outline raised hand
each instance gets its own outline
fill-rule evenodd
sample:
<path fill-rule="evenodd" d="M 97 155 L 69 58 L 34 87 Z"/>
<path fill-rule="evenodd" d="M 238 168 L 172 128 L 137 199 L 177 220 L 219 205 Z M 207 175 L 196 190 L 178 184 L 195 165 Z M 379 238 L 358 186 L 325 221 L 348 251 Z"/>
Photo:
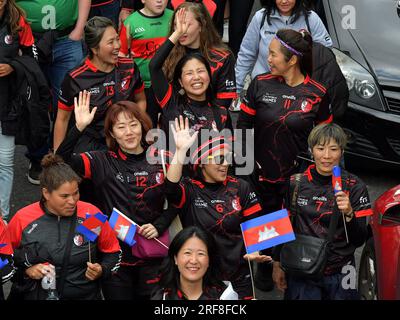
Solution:
<path fill-rule="evenodd" d="M 183 119 L 183 116 L 179 116 L 179 121 L 177 117 L 176 119 L 175 117 L 175 126 L 171 125 L 171 128 L 173 135 L 176 147 L 177 152 L 186 152 L 194 142 L 196 139 L 198 134 L 197 130 L 192 136 L 190 133 L 189 126 L 189 122 L 188 118 Z"/>
<path fill-rule="evenodd" d="M 74 101 L 75 108 L 74 109 L 76 124 L 77 129 L 82 132 L 93 120 L 97 107 L 94 107 L 91 112 L 90 109 L 90 93 L 85 90 L 80 92 L 79 91 L 79 95 L 78 100 L 75 96 Z"/>
<path fill-rule="evenodd" d="M 189 25 L 187 22 L 186 15 L 186 9 L 184 8 L 180 8 L 182 9 L 179 9 L 175 16 L 174 27 L 174 31 L 169 38 L 174 44 L 176 44 L 181 36 L 182 36 L 188 31 Z"/>

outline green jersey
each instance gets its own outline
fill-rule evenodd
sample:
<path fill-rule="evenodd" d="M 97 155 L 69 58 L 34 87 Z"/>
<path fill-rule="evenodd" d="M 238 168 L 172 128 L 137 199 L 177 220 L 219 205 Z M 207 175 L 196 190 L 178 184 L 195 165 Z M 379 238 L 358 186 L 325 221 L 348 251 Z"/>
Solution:
<path fill-rule="evenodd" d="M 78 18 L 78 0 L 16 0 L 17 4 L 25 11 L 28 21 L 31 25 L 33 32 L 44 32 L 51 29 L 63 30 L 74 25 Z"/>
<path fill-rule="evenodd" d="M 167 38 L 170 26 L 170 22 L 173 14 L 173 10 L 166 9 L 162 15 L 152 17 L 145 15 L 139 11 L 132 13 L 125 21 L 120 33 L 121 45 L 120 51 L 126 55 L 130 52 L 136 63 L 139 68 L 141 76 L 147 89 L 151 84 L 149 69 L 149 63 L 156 51 L 164 42 Z"/>

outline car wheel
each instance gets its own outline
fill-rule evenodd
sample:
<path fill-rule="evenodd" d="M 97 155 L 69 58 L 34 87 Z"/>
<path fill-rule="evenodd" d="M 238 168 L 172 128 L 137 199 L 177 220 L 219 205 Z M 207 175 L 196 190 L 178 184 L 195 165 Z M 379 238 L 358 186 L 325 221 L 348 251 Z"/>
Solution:
<path fill-rule="evenodd" d="M 367 242 L 362 252 L 360 262 L 358 284 L 358 290 L 362 300 L 377 300 L 378 295 L 377 280 L 377 275 L 376 260 L 374 244 L 373 238 L 370 238 Z"/>

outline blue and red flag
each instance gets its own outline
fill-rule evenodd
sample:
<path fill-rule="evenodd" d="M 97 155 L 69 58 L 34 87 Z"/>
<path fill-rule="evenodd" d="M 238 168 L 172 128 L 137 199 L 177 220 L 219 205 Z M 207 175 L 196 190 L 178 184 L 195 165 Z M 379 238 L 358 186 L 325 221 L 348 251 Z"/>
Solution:
<path fill-rule="evenodd" d="M 94 242 L 100 234 L 102 226 L 107 220 L 107 216 L 103 215 L 102 213 L 98 212 L 97 214 L 91 215 L 81 224 L 76 228 L 76 231 L 80 233 L 84 236 L 90 241 Z"/>
<path fill-rule="evenodd" d="M 278 211 L 264 215 L 260 217 L 249 220 L 241 224 L 242 231 L 247 253 L 249 254 L 261 250 L 294 240 L 295 240 L 295 237 L 289 217 L 286 208 Z"/>
<path fill-rule="evenodd" d="M 0 258 L 0 270 L 8 264 L 8 260 L 7 259 L 3 260 Z M 2 243 L 4 244 L 0 244 L 0 248 L 4 247 L 8 244 Z"/>
<path fill-rule="evenodd" d="M 117 238 L 126 243 L 130 246 L 133 246 L 136 242 L 134 239 L 137 227 L 135 223 L 125 215 L 121 212 L 115 208 L 114 208 L 109 220 L 109 223 L 112 229 L 116 232 Z"/>

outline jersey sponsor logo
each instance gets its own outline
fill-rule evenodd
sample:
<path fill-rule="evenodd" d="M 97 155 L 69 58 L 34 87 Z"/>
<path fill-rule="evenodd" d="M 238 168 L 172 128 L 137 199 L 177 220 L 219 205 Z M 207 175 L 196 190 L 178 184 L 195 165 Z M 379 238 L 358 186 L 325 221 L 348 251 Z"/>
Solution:
<path fill-rule="evenodd" d="M 263 95 L 262 100 L 263 102 L 270 103 L 276 103 L 277 99 L 277 97 L 269 94 L 267 93 Z"/>
<path fill-rule="evenodd" d="M 100 93 L 100 88 L 98 87 L 95 87 L 88 89 L 88 91 L 91 95 L 95 95 Z"/>
<path fill-rule="evenodd" d="M 312 108 L 312 104 L 311 103 L 307 101 L 303 101 L 301 105 L 301 110 L 305 113 L 306 113 L 310 112 Z"/>
<path fill-rule="evenodd" d="M 12 35 L 6 35 L 4 39 L 4 41 L 7 45 L 11 45 L 13 43 L 13 39 Z"/>
<path fill-rule="evenodd" d="M 83 245 L 84 241 L 83 236 L 81 235 L 75 235 L 73 240 L 75 245 L 78 246 L 78 247 Z"/>
<path fill-rule="evenodd" d="M 306 198 L 298 197 L 297 202 L 298 206 L 307 206 L 308 204 L 308 199 Z"/>
<path fill-rule="evenodd" d="M 104 88 L 105 87 L 110 86 L 114 86 L 115 84 L 115 82 L 113 81 L 109 81 L 111 82 L 103 83 Z"/>
<path fill-rule="evenodd" d="M 207 208 L 208 206 L 208 205 L 203 199 L 199 198 L 197 198 L 196 200 L 195 198 L 194 205 L 195 207 L 202 208 Z"/>
<path fill-rule="evenodd" d="M 145 32 L 146 31 L 144 27 L 137 27 L 139 28 L 135 28 L 134 32 L 136 33 Z"/>
<path fill-rule="evenodd" d="M 223 200 L 218 199 L 214 200 L 211 200 L 212 205 L 213 204 L 218 203 L 225 203 L 225 201 Z"/>
<path fill-rule="evenodd" d="M 147 176 L 150 174 L 146 171 L 142 171 L 140 172 L 136 172 L 135 171 L 134 176 Z"/>
<path fill-rule="evenodd" d="M 239 199 L 236 196 L 236 198 L 232 200 L 232 205 L 233 209 L 237 210 L 235 211 L 240 211 L 242 209 L 240 203 Z"/>
<path fill-rule="evenodd" d="M 153 26 L 158 25 L 162 25 L 162 24 L 159 20 L 159 22 L 152 23 L 149 25 Z"/>
<path fill-rule="evenodd" d="M 282 95 L 282 97 L 283 99 L 296 100 L 296 97 L 293 95 L 287 96 L 289 95 Z"/>
<path fill-rule="evenodd" d="M 315 200 L 320 201 L 327 202 L 327 198 L 324 196 L 319 197 L 315 196 L 312 198 L 315 202 Z"/>
<path fill-rule="evenodd" d="M 31 234 L 38 225 L 37 223 L 34 223 L 31 227 L 27 232 L 27 234 Z"/>
<path fill-rule="evenodd" d="M 225 83 L 226 89 L 229 90 L 235 89 L 235 81 L 231 80 L 226 80 Z"/>

